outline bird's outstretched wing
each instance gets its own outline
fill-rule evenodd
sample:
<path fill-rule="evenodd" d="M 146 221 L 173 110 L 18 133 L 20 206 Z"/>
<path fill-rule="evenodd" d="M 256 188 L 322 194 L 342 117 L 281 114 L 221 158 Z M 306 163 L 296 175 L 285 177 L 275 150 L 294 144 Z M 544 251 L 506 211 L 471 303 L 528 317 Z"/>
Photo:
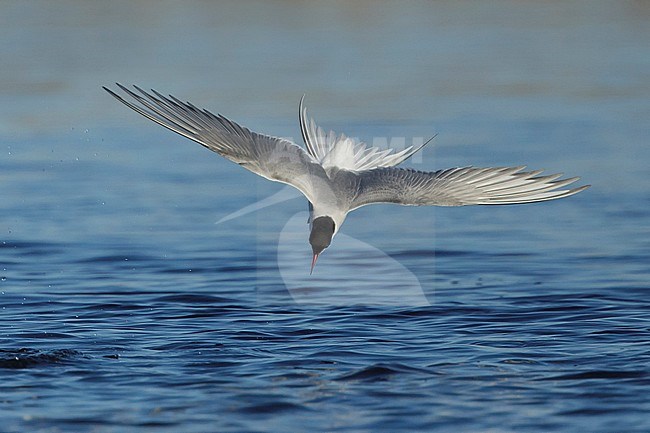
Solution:
<path fill-rule="evenodd" d="M 299 110 L 299 118 L 302 135 L 308 152 L 326 168 L 335 167 L 351 171 L 358 172 L 383 167 L 392 167 L 402 163 L 425 146 L 430 140 L 419 146 L 411 146 L 399 151 L 369 146 L 350 138 L 343 134 L 338 135 L 333 131 L 326 133 L 322 128 L 317 126 L 313 118 L 308 118 L 303 96 L 300 101 Z"/>
<path fill-rule="evenodd" d="M 425 172 L 408 169 L 390 168 L 381 168 L 365 172 L 359 173 L 359 192 L 352 204 L 352 209 L 374 203 L 393 203 L 405 205 L 426 205 L 449 206 L 478 205 L 499 205 L 538 202 L 556 199 L 573 195 L 589 187 L 588 185 L 572 189 L 559 189 L 576 181 L 578 177 L 558 180 L 563 174 L 539 176 L 542 170 L 523 172 L 524 166 L 518 167 L 488 168 L 476 168 L 472 167 L 454 168 L 432 172 Z"/>
<path fill-rule="evenodd" d="M 315 187 L 314 183 L 327 180 L 326 173 L 317 161 L 299 146 L 287 140 L 256 133 L 218 114 L 216 115 L 205 109 L 200 109 L 188 102 L 183 102 L 172 96 L 166 97 L 152 89 L 153 95 L 136 86 L 133 91 L 116 82 L 119 88 L 125 93 L 126 99 L 106 87 L 103 88 L 119 101 L 145 117 L 179 134 L 192 140 L 255 173 L 267 179 L 291 185 L 301 191 L 311 201 Z"/>

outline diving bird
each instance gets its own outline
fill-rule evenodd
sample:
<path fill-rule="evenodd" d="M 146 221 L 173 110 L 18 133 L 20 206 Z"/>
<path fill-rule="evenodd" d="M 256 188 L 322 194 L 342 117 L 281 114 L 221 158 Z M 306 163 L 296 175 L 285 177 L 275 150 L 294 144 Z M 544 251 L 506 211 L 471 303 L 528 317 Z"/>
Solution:
<path fill-rule="evenodd" d="M 428 172 L 396 167 L 424 147 L 430 140 L 419 146 L 411 146 L 399 151 L 368 146 L 342 134 L 327 133 L 308 117 L 301 98 L 299 106 L 299 123 L 306 149 L 288 140 L 257 133 L 222 116 L 180 100 L 171 95 L 165 96 L 153 90 L 147 92 L 136 86 L 130 89 L 116 82 L 123 95 L 107 88 L 102 87 L 120 102 L 152 121 L 194 141 L 266 179 L 287 184 L 299 190 L 309 201 L 310 244 L 312 249 L 311 274 L 320 254 L 327 248 L 350 212 L 363 206 L 378 203 L 393 203 L 402 205 L 423 206 L 505 205 L 539 202 L 571 196 L 591 186 L 562 189 L 580 178 L 560 179 L 562 174 L 540 176 L 543 170 L 523 171 L 526 166 L 478 168 L 472 166 L 446 169 Z"/>

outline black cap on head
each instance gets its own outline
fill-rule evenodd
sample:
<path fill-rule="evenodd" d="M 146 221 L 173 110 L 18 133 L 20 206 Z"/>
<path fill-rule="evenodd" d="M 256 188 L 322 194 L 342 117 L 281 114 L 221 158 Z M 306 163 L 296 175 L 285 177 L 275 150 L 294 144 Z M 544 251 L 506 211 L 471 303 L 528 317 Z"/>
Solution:
<path fill-rule="evenodd" d="M 312 228 L 309 239 L 314 255 L 320 254 L 323 250 L 329 246 L 335 230 L 335 224 L 332 218 L 328 216 L 322 216 L 314 219 L 312 223 Z"/>

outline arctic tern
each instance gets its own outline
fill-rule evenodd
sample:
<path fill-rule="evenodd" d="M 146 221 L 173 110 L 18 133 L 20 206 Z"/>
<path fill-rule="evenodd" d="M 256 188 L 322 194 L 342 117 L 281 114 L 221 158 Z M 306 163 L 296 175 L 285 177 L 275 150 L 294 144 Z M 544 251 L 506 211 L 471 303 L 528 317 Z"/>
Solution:
<path fill-rule="evenodd" d="M 196 142 L 220 155 L 269 180 L 287 184 L 299 190 L 309 200 L 311 230 L 309 238 L 313 254 L 310 271 L 312 273 L 318 257 L 330 244 L 349 212 L 369 204 L 384 203 L 419 206 L 428 205 L 445 206 L 521 204 L 546 201 L 570 196 L 587 189 L 590 185 L 569 189 L 559 189 L 577 181 L 578 177 L 560 179 L 562 174 L 540 176 L 543 170 L 523 171 L 526 166 L 477 168 L 471 166 L 427 172 L 406 168 L 395 168 L 425 146 L 430 140 L 419 146 L 411 146 L 399 151 L 373 147 L 333 132 L 326 133 L 309 118 L 301 98 L 299 106 L 300 127 L 306 150 L 291 141 L 254 132 L 222 116 L 180 100 L 170 95 L 166 97 L 154 90 L 149 93 L 136 86 L 132 90 L 116 82 L 125 97 L 107 88 L 102 87 L 120 102 L 152 121 Z"/>

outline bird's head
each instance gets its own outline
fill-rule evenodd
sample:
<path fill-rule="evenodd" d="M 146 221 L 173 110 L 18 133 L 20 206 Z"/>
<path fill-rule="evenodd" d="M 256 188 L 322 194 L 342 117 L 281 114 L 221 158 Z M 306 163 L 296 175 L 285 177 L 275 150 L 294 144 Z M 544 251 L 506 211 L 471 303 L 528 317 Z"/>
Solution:
<path fill-rule="evenodd" d="M 312 227 L 309 239 L 313 252 L 313 256 L 310 273 L 312 273 L 317 260 L 322 251 L 327 248 L 330 244 L 335 231 L 335 222 L 331 217 L 327 216 L 316 217 L 312 222 Z"/>

